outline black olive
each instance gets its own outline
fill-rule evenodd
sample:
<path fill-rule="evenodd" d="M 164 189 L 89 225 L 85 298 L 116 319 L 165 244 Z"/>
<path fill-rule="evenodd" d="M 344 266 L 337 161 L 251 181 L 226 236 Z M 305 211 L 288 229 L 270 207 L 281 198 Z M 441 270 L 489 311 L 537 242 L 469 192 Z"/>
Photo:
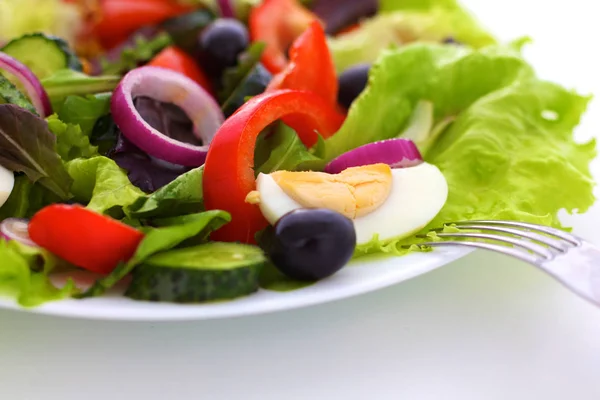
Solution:
<path fill-rule="evenodd" d="M 353 255 L 356 243 L 356 235 L 353 222 L 339 213 L 326 209 L 300 209 L 291 212 L 282 217 L 275 226 L 266 230 L 259 241 L 275 266 L 283 273 L 292 279 L 313 281 L 323 279 L 334 274 L 346 265 Z"/>
<path fill-rule="evenodd" d="M 339 77 L 339 85 L 338 100 L 339 104 L 348 109 L 354 101 L 364 90 L 368 82 L 368 77 L 371 65 L 367 64 L 358 64 L 344 71 Z"/>
<path fill-rule="evenodd" d="M 248 46 L 250 41 L 248 31 L 242 23 L 234 19 L 217 19 L 207 27 L 200 35 L 201 58 L 203 59 L 203 65 L 213 73 L 217 73 L 222 71 L 237 64 L 238 57 Z"/>

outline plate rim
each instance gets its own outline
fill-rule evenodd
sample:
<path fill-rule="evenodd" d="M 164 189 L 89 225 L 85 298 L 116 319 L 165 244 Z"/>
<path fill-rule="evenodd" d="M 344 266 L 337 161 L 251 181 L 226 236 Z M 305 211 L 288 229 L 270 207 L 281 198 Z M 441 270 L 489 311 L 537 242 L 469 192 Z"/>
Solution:
<path fill-rule="evenodd" d="M 85 306 L 86 302 L 102 302 L 107 299 L 124 297 L 119 294 L 83 300 L 67 299 L 46 303 L 38 307 L 26 308 L 18 305 L 14 299 L 0 297 L 0 309 L 72 319 L 129 322 L 177 322 L 235 318 L 262 315 L 310 307 L 350 298 L 377 291 L 420 276 L 465 257 L 475 249 L 462 247 L 440 248 L 428 253 L 413 253 L 398 257 L 382 257 L 375 260 L 361 260 L 367 264 L 356 266 L 349 265 L 345 268 L 377 268 L 377 264 L 382 265 L 389 264 L 388 268 L 393 268 L 397 260 L 414 258 L 413 268 L 399 268 L 387 274 L 375 274 L 365 282 L 354 282 L 337 286 L 333 283 L 334 290 L 327 284 L 315 290 L 322 281 L 309 287 L 286 292 L 277 292 L 261 289 L 257 293 L 231 301 L 199 304 L 185 304 L 140 302 L 140 310 L 150 305 L 157 310 L 161 308 L 179 310 L 176 314 L 170 315 L 163 310 L 155 315 L 145 312 L 138 315 L 129 312 L 117 313 L 110 307 L 105 309 Z M 260 307 L 245 307 L 244 303 L 249 297 L 282 296 L 279 301 L 264 300 Z M 74 306 L 75 302 L 82 304 Z"/>

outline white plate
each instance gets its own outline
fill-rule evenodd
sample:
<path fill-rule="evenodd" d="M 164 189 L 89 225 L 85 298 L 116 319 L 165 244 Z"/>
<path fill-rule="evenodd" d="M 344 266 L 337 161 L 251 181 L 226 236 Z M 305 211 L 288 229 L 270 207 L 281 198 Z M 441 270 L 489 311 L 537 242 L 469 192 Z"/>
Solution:
<path fill-rule="evenodd" d="M 440 249 L 432 252 L 411 254 L 403 257 L 390 257 L 358 262 L 354 262 L 332 277 L 305 288 L 287 292 L 278 292 L 262 290 L 252 295 L 232 301 L 215 303 L 187 305 L 135 301 L 122 296 L 122 291 L 116 290 L 102 297 L 82 300 L 71 299 L 48 303 L 36 308 L 23 309 L 12 300 L 0 299 L 0 308 L 17 309 L 36 313 L 68 317 L 90 319 L 140 321 L 168 321 L 225 318 L 260 314 L 309 306 L 342 299 L 373 291 L 396 284 L 426 273 L 460 258 L 468 254 L 471 250 L 458 248 Z"/>

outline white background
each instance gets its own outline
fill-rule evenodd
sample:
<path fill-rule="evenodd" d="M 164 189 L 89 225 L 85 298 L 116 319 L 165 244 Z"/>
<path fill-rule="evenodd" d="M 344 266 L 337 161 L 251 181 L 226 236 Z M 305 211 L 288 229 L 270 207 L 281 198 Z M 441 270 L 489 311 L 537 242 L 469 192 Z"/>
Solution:
<path fill-rule="evenodd" d="M 600 312 L 529 266 L 495 255 L 478 253 L 419 278 L 388 289 L 336 303 L 277 314 L 229 320 L 166 324 L 93 322 L 57 318 L 0 310 L 0 400 L 99 399 L 259 399 L 263 400 L 326 399 L 395 399 L 528 400 L 600 400 Z M 464 1 L 498 35 L 507 40 L 527 33 L 536 40 L 527 53 L 541 75 L 586 92 L 600 93 L 600 16 L 596 0 L 503 0 Z M 578 233 L 600 245 L 600 207 L 595 207 L 588 215 L 572 220 Z M 600 130 L 600 101 L 594 103 L 580 133 L 584 137 Z"/>

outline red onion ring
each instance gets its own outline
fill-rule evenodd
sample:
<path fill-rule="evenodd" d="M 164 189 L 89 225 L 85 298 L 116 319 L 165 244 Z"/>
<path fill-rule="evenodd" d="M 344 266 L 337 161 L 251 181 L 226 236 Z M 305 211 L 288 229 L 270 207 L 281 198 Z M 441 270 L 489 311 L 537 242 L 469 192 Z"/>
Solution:
<path fill-rule="evenodd" d="M 133 70 L 125 75 L 113 93 L 111 104 L 111 110 L 114 121 L 126 138 L 149 155 L 168 162 L 186 166 L 197 167 L 204 163 L 210 142 L 224 121 L 224 116 L 219 106 L 210 94 L 199 85 L 182 74 L 158 67 L 145 66 Z M 198 146 L 178 141 L 162 134 L 147 123 L 140 115 L 134 105 L 133 99 L 138 96 L 146 96 L 164 102 L 172 103 L 184 110 L 193 123 L 195 136 L 201 140 L 204 146 Z"/>
<path fill-rule="evenodd" d="M 52 114 L 52 107 L 48 96 L 40 81 L 27 66 L 10 56 L 0 51 L 0 68 L 15 76 L 23 86 L 31 102 L 38 113 L 42 117 L 46 117 Z"/>
<path fill-rule="evenodd" d="M 336 174 L 341 172 L 348 168 L 381 163 L 388 164 L 392 168 L 405 168 L 415 166 L 422 163 L 423 159 L 417 147 L 411 140 L 398 138 L 375 142 L 357 148 L 345 153 L 331 161 L 325 168 L 325 172 L 332 174 Z"/>
<path fill-rule="evenodd" d="M 235 18 L 235 11 L 231 3 L 231 0 L 218 0 L 218 4 L 220 11 L 221 17 L 226 18 Z"/>
<path fill-rule="evenodd" d="M 13 240 L 25 245 L 33 247 L 40 247 L 34 242 L 33 242 L 29 236 L 28 229 L 28 225 L 29 221 L 25 219 L 11 218 L 3 220 L 0 224 L 0 236 L 8 241 Z"/>

